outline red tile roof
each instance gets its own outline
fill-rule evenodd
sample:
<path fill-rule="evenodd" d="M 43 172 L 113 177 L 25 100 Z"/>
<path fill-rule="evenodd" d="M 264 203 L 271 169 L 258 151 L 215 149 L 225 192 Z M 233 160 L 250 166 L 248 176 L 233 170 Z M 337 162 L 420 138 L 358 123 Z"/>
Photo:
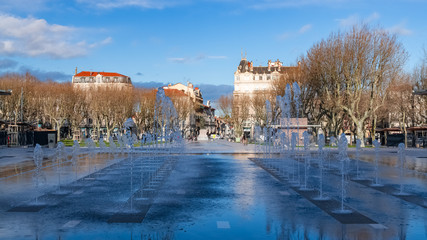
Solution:
<path fill-rule="evenodd" d="M 99 74 L 103 76 L 114 77 L 128 77 L 126 76 L 118 73 L 110 72 L 97 72 L 87 71 L 83 71 L 75 75 L 77 77 L 94 77 L 98 75 Z"/>
<path fill-rule="evenodd" d="M 164 89 L 166 96 L 170 97 L 171 96 L 187 96 L 187 94 L 186 94 L 182 91 L 175 89 Z"/>

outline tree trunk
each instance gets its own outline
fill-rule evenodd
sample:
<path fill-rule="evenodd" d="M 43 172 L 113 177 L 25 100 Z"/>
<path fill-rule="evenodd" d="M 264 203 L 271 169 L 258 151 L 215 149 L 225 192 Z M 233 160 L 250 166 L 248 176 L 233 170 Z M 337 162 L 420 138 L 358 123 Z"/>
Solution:
<path fill-rule="evenodd" d="M 72 128 L 72 132 L 73 140 L 76 140 L 75 131 L 76 133 L 77 129 L 73 124 L 71 130 Z"/>
<path fill-rule="evenodd" d="M 375 113 L 372 125 L 372 133 L 371 140 L 373 141 L 375 138 L 376 132 L 376 128 L 377 116 Z"/>
<path fill-rule="evenodd" d="M 364 130 L 363 123 L 365 122 L 360 120 L 355 122 L 356 126 L 356 130 L 357 138 L 360 139 L 361 143 L 361 147 L 365 147 L 364 134 Z"/>

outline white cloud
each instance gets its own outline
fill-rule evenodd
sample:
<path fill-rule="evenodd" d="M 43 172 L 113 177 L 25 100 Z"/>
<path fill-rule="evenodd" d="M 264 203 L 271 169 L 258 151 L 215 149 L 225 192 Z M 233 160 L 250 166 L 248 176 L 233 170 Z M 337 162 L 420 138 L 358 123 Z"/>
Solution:
<path fill-rule="evenodd" d="M 90 5 L 90 6 L 98 8 L 107 9 L 119 8 L 128 7 L 136 7 L 150 9 L 163 9 L 169 7 L 171 7 L 182 4 L 186 1 L 162 0 L 77 0 L 77 2 Z"/>
<path fill-rule="evenodd" d="M 389 32 L 393 34 L 401 35 L 408 36 L 406 35 L 410 35 L 414 32 L 406 27 L 406 23 L 404 22 L 400 22 L 402 23 L 398 24 L 386 29 Z"/>
<path fill-rule="evenodd" d="M 25 18 L 21 18 L 8 15 L 0 15 L 0 54 L 9 55 L 21 55 L 34 57 L 37 56 L 47 56 L 55 58 L 69 58 L 86 55 L 89 49 L 101 45 L 105 45 L 112 41 L 112 39 L 108 38 L 98 43 L 87 44 L 85 41 L 76 41 L 77 36 L 81 36 L 82 29 L 54 24 L 49 24 L 45 19 L 38 19 L 31 17 Z"/>
<path fill-rule="evenodd" d="M 175 57 L 171 57 L 167 59 L 169 60 L 169 61 L 177 63 L 185 63 L 189 61 L 191 59 L 189 58 Z"/>
<path fill-rule="evenodd" d="M 303 26 L 299 29 L 298 33 L 301 34 L 302 34 L 308 31 L 312 28 L 312 25 L 311 24 L 307 24 Z"/>
<path fill-rule="evenodd" d="M 366 23 L 370 23 L 374 21 L 379 19 L 380 17 L 379 13 L 375 12 L 371 14 L 371 15 L 364 19 L 365 24 Z"/>
<path fill-rule="evenodd" d="M 208 59 L 227 59 L 227 56 L 207 56 Z"/>
<path fill-rule="evenodd" d="M 287 8 L 298 7 L 314 5 L 334 5 L 339 3 L 348 2 L 350 1 L 348 0 L 263 0 L 259 1 L 256 1 L 256 3 L 249 6 L 251 8 L 259 10 L 271 9 L 282 8 Z"/>
<path fill-rule="evenodd" d="M 209 56 L 202 54 L 201 54 L 194 57 L 172 57 L 168 58 L 168 62 L 169 61 L 176 63 L 183 63 L 198 62 L 207 59 L 227 59 L 227 56 Z"/>
<path fill-rule="evenodd" d="M 367 17 L 363 19 L 357 14 L 355 14 L 351 15 L 346 18 L 342 19 L 336 19 L 341 27 L 351 27 L 358 24 L 368 24 L 379 19 L 380 17 L 379 13 L 375 12 L 372 13 L 372 14 Z"/>
<path fill-rule="evenodd" d="M 305 33 L 311 29 L 312 29 L 312 24 L 307 24 L 303 26 L 296 32 L 287 32 L 283 33 L 280 35 L 278 37 L 279 40 L 285 40 L 294 37 L 296 37 Z"/>
<path fill-rule="evenodd" d="M 295 35 L 289 32 L 286 32 L 278 36 L 278 39 L 281 40 L 285 40 L 290 38 Z"/>
<path fill-rule="evenodd" d="M 357 25 L 359 22 L 360 24 L 360 19 L 358 15 L 356 14 L 355 14 L 343 19 L 336 19 L 336 21 L 338 21 L 340 26 L 343 27 L 347 27 Z"/>

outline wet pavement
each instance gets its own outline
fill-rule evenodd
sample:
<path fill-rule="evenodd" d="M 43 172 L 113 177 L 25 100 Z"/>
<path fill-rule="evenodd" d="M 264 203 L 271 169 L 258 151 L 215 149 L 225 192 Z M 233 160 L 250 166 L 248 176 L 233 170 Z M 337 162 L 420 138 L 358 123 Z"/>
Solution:
<path fill-rule="evenodd" d="M 43 186 L 36 190 L 33 183 L 33 172 L 29 160 L 16 161 L 2 166 L 0 182 L 0 239 L 427 239 L 427 188 L 426 173 L 414 167 L 406 171 L 404 179 L 405 191 L 422 200 L 416 203 L 395 196 L 392 191 L 377 189 L 366 183 L 374 176 L 370 151 L 366 153 L 360 167 L 365 182 L 352 181 L 350 176 L 346 186 L 346 205 L 374 222 L 342 221 L 320 204 L 313 202 L 308 191 L 304 192 L 286 180 L 286 170 L 302 162 L 297 159 L 284 160 L 283 156 L 273 154 L 267 160 L 255 152 L 255 146 L 218 141 L 187 143 L 185 153 L 148 155 L 141 152 L 132 156 L 125 154 L 115 156 L 100 154 L 93 160 L 86 154 L 82 155 L 77 168 L 66 162 L 61 170 L 61 190 L 58 190 L 58 174 L 56 166 L 49 158 L 45 159 Z M 338 162 L 333 158 L 323 176 L 323 192 L 332 199 L 339 200 L 341 190 L 339 186 Z M 379 175 L 382 183 L 392 189 L 397 189 L 400 182 L 398 171 L 390 162 L 386 161 L 381 165 Z M 319 169 L 316 163 L 316 155 L 311 152 L 312 160 L 308 183 L 311 189 L 319 189 Z M 417 151 L 412 157 L 416 166 L 423 166 L 426 162 L 416 162 L 427 153 Z M 17 161 L 26 168 L 13 174 L 3 169 L 13 169 Z M 396 157 L 391 153 L 387 153 L 391 161 Z M 283 169 L 278 171 L 274 169 L 275 164 Z M 33 203 L 37 195 L 39 204 Z M 14 152 L 7 152 L 9 157 Z"/>

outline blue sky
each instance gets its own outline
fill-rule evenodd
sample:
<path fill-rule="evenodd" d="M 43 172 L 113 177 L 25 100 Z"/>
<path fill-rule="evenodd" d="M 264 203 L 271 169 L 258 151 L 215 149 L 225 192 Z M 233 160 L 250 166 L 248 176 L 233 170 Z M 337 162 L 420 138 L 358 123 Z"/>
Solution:
<path fill-rule="evenodd" d="M 134 83 L 144 84 L 148 82 L 165 83 L 192 82 L 196 85 L 233 85 L 233 74 L 240 60 L 242 51 L 247 53 L 248 60 L 252 60 L 256 66 L 266 64 L 268 59 L 279 59 L 286 65 L 294 65 L 299 55 L 303 54 L 315 43 L 328 36 L 332 32 L 343 31 L 355 24 L 363 22 L 378 26 L 396 34 L 410 55 L 405 69 L 410 71 L 420 60 L 423 55 L 423 48 L 427 48 L 427 0 L 421 0 L 369 0 L 256 0 L 114 0 L 0 0 L 0 73 L 29 71 L 43 80 L 49 78 L 59 81 L 70 81 L 76 67 L 81 71 L 106 71 L 117 72 L 131 77 Z M 222 86 L 218 90 L 222 89 L 233 90 Z"/>

